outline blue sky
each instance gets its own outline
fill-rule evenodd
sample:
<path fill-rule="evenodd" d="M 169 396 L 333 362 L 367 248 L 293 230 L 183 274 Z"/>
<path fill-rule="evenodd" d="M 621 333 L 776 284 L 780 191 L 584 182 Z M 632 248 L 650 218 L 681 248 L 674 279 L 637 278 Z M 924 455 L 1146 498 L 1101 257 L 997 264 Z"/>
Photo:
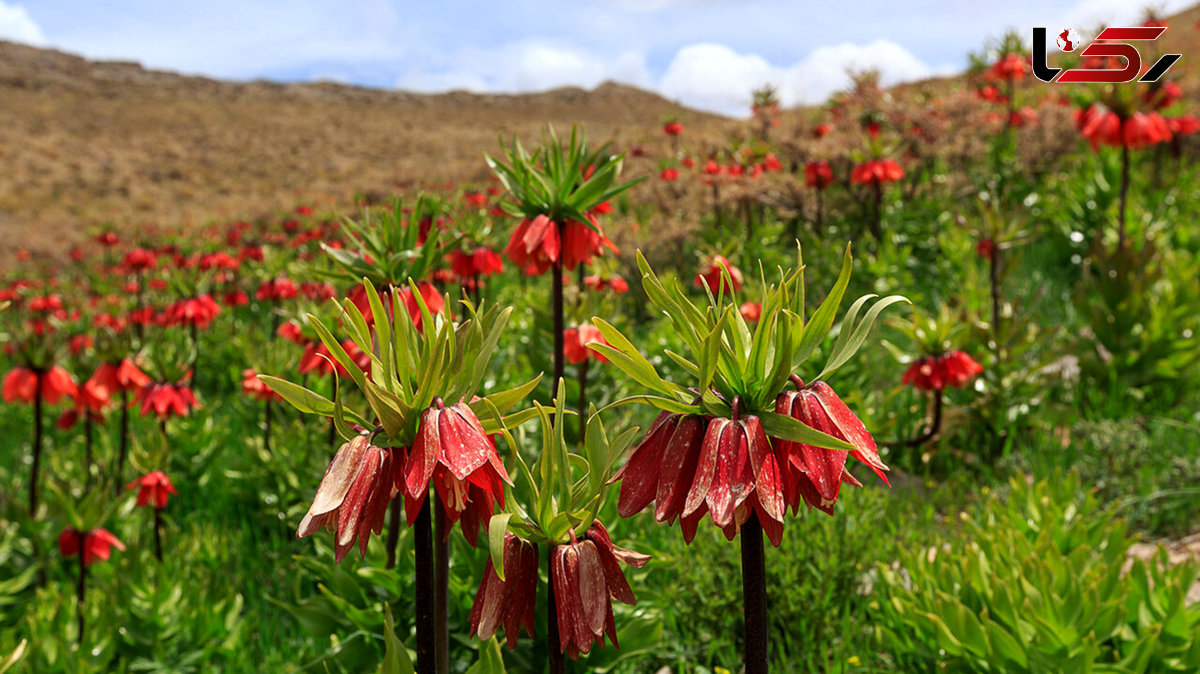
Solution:
<path fill-rule="evenodd" d="M 692 106 L 738 116 L 746 113 L 752 89 L 769 81 L 777 86 L 785 104 L 820 101 L 845 84 L 847 67 L 878 67 L 886 83 L 961 70 L 969 52 L 1011 27 L 1026 32 L 1033 26 L 1087 28 L 1101 22 L 1131 22 L 1142 15 L 1138 3 L 1125 0 L 1070 0 L 1054 3 L 1025 0 L 927 0 L 902 4 L 887 1 L 803 3 L 798 0 L 533 0 L 470 1 L 348 0 L 214 0 L 202 2 L 163 0 L 0 0 L 0 38 L 56 48 L 90 57 L 136 60 L 149 67 L 229 79 L 328 80 L 423 91 L 459 89 L 493 92 L 535 91 L 565 85 L 592 87 L 608 78 L 650 89 Z M 1154 3 L 1168 14 L 1190 4 L 1187 0 Z"/>

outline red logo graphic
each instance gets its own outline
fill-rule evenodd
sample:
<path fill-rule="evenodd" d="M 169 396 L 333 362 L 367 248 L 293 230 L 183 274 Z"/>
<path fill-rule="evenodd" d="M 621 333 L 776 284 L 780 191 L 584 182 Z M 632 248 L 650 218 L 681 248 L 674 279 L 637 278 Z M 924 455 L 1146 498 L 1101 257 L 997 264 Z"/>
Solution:
<path fill-rule="evenodd" d="M 1148 71 L 1139 78 L 1142 68 L 1141 54 L 1130 42 L 1156 40 L 1166 31 L 1166 27 L 1113 27 L 1104 29 L 1095 40 L 1079 53 L 1084 57 L 1118 57 L 1124 60 L 1124 66 L 1113 68 L 1077 68 L 1064 70 L 1060 68 L 1048 68 L 1046 56 L 1046 28 L 1037 26 L 1033 30 L 1033 72 L 1038 79 L 1047 82 L 1072 83 L 1099 83 L 1156 82 L 1181 58 L 1181 54 L 1167 54 L 1158 59 Z M 1071 28 L 1057 34 L 1057 46 L 1064 52 L 1073 52 L 1079 40 Z"/>

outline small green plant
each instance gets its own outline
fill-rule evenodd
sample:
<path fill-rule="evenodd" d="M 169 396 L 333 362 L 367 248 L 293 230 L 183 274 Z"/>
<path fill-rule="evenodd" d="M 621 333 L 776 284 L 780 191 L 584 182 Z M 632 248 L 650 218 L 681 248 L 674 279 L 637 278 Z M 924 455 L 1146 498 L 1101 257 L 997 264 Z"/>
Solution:
<path fill-rule="evenodd" d="M 880 647 L 889 652 L 898 671 L 1027 672 L 1182 672 L 1200 669 L 1200 608 L 1186 605 L 1187 592 L 1197 578 L 1198 566 L 1194 560 L 1171 567 L 1163 550 L 1147 563 L 1137 559 L 1129 566 L 1128 551 L 1134 539 L 1073 473 L 1032 484 L 1015 478 L 1006 499 L 996 494 L 973 515 L 964 515 L 960 537 L 933 548 L 903 550 L 897 563 L 878 567 L 884 592 L 872 605 Z"/>

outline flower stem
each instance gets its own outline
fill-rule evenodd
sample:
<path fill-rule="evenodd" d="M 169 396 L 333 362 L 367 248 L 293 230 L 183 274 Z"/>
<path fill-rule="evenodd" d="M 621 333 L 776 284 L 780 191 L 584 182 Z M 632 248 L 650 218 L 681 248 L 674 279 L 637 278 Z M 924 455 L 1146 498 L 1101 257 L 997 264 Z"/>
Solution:
<path fill-rule="evenodd" d="M 155 555 L 158 561 L 161 563 L 163 559 L 162 551 L 161 532 L 162 526 L 161 511 L 157 506 L 154 510 L 154 529 Z"/>
<path fill-rule="evenodd" d="M 386 552 L 387 556 L 386 569 L 393 569 L 396 565 L 396 554 L 399 537 L 400 523 L 403 513 L 400 499 L 393 499 L 389 511 L 389 516 L 386 543 Z"/>
<path fill-rule="evenodd" d="M 271 436 L 272 414 L 272 402 L 269 398 L 265 403 L 264 418 L 264 448 L 268 454 L 271 453 Z"/>
<path fill-rule="evenodd" d="M 118 465 L 115 483 L 115 487 L 119 494 L 123 482 L 123 471 L 127 454 L 129 435 L 129 391 L 123 388 L 122 389 L 121 420 Z"/>
<path fill-rule="evenodd" d="M 90 411 L 84 411 L 85 458 L 85 491 L 89 489 L 92 477 L 93 451 L 93 423 Z"/>
<path fill-rule="evenodd" d="M 762 529 L 756 514 L 752 513 L 741 529 L 741 551 L 745 631 L 744 674 L 766 674 L 769 670 L 768 652 L 769 622 L 767 607 L 764 546 Z"/>
<path fill-rule="evenodd" d="M 1121 158 L 1121 182 L 1119 196 L 1118 241 L 1118 250 L 1122 250 L 1125 246 L 1126 236 L 1126 212 L 1127 196 L 1129 185 L 1130 161 L 1128 144 L 1122 143 Z"/>
<path fill-rule="evenodd" d="M 881 241 L 882 237 L 882 229 L 881 225 L 883 198 L 883 189 L 882 184 L 878 179 L 874 183 L 874 201 L 873 218 L 871 224 L 871 232 L 876 241 Z"/>
<path fill-rule="evenodd" d="M 449 533 L 447 520 L 442 507 L 435 507 L 435 527 L 434 550 L 435 574 L 434 608 L 437 674 L 449 674 L 449 635 L 448 616 L 449 594 Z"/>
<path fill-rule="evenodd" d="M 433 540 L 430 514 L 432 494 L 429 494 L 414 523 L 415 570 L 415 614 L 417 645 L 417 655 L 416 670 L 418 674 L 435 674 L 437 670 L 436 661 L 434 591 L 434 579 Z"/>
<path fill-rule="evenodd" d="M 77 619 L 78 633 L 77 637 L 79 645 L 82 646 L 84 637 L 85 627 L 85 601 L 86 583 L 85 544 L 86 534 L 82 532 L 76 532 L 79 566 L 79 572 L 77 586 Z"/>
<path fill-rule="evenodd" d="M 552 294 L 552 302 L 554 345 L 554 379 L 552 387 L 555 398 L 559 393 L 559 383 L 563 376 L 565 367 L 564 316 L 564 306 L 563 267 L 561 256 L 554 264 L 552 268 L 553 279 Z M 562 240 L 564 231 L 562 225 L 557 225 L 559 229 L 560 242 Z"/>
<path fill-rule="evenodd" d="M 549 640 L 547 656 L 549 674 L 565 674 L 565 661 L 562 651 L 552 577 L 550 576 L 553 562 L 554 543 L 546 544 L 547 556 L 548 588 L 547 595 L 547 617 Z"/>
<path fill-rule="evenodd" d="M 43 439 L 43 406 L 42 385 L 44 374 L 41 370 L 35 370 L 34 422 L 34 435 L 33 458 L 29 488 L 29 506 L 31 518 L 36 518 L 36 514 L 38 502 L 38 485 Z"/>
<path fill-rule="evenodd" d="M 198 329 L 195 321 L 191 321 L 189 328 L 190 335 L 194 350 L 192 365 L 192 373 L 190 386 L 199 391 L 199 373 L 200 345 L 198 337 Z"/>
<path fill-rule="evenodd" d="M 559 387 L 565 367 L 563 288 L 563 266 L 561 254 L 552 267 L 553 280 L 553 296 L 552 300 L 554 343 L 554 382 L 552 386 L 556 399 L 560 392 Z M 561 648 L 555 610 L 553 584 L 548 582 L 547 602 L 549 630 L 548 663 L 550 674 L 562 674 L 566 670 Z M 556 223 L 560 242 L 564 239 L 565 226 L 561 223 Z M 550 554 L 547 555 L 547 569 L 550 569 Z M 548 546 L 548 553 L 552 552 L 554 546 Z"/>

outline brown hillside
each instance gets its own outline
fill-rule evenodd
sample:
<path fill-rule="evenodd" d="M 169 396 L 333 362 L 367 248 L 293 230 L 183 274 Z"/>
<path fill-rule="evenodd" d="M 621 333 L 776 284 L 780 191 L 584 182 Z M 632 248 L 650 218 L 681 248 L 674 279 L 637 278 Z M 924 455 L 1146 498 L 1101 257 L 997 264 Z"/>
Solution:
<path fill-rule="evenodd" d="M 111 222 L 122 228 L 207 221 L 214 217 L 251 217 L 270 210 L 332 199 L 344 204 L 354 192 L 391 189 L 396 183 L 483 179 L 488 174 L 482 153 L 496 151 L 498 134 L 536 137 L 547 122 L 562 130 L 583 122 L 594 141 L 613 139 L 621 147 L 645 141 L 666 115 L 681 115 L 693 135 L 720 138 L 729 120 L 681 107 L 652 93 L 608 82 L 591 91 L 569 88 L 528 95 L 480 95 L 463 92 L 429 95 L 329 84 L 234 83 L 146 70 L 134 63 L 92 62 L 73 55 L 0 41 L 0 237 L 6 244 L 0 252 L 0 270 L 18 248 L 29 249 L 35 256 L 60 254 L 98 223 Z"/>

